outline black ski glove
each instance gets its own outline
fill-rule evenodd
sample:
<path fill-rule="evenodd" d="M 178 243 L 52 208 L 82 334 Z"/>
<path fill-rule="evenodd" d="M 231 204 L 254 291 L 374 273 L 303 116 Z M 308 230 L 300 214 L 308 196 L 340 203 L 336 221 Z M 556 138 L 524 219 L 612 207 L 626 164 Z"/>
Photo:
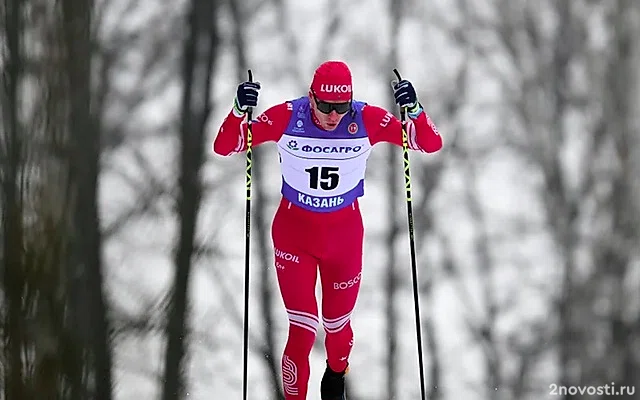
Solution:
<path fill-rule="evenodd" d="M 406 107 L 408 114 L 412 117 L 419 115 L 421 108 L 417 98 L 417 94 L 415 89 L 412 83 L 407 80 L 400 80 L 399 82 L 397 81 L 392 82 L 394 92 L 395 102 L 401 107 Z"/>
<path fill-rule="evenodd" d="M 246 112 L 249 107 L 256 107 L 257 105 L 258 97 L 261 86 L 259 82 L 247 82 L 249 81 L 241 83 L 237 88 L 237 92 L 234 101 L 234 108 L 241 114 Z"/>

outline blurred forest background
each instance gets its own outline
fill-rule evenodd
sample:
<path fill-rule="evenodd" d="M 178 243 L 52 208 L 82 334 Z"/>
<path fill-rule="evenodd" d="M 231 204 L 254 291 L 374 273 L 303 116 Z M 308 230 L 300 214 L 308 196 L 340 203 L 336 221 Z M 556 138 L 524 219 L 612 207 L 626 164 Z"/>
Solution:
<path fill-rule="evenodd" d="M 263 86 L 257 113 L 278 102 L 306 94 L 314 68 L 325 59 L 343 59 L 352 66 L 356 96 L 394 111 L 389 83 L 395 67 L 418 87 L 421 101 L 443 135 L 446 147 L 436 155 L 411 154 L 426 374 L 430 400 L 504 400 L 640 398 L 640 389 L 630 396 L 552 395 L 553 386 L 640 385 L 640 2 L 636 0 L 375 0 L 306 2 L 290 0 L 1 0 L 0 261 L 1 400 L 239 399 L 242 391 L 242 299 L 244 231 L 244 156 L 221 157 L 211 154 L 211 143 L 249 67 Z M 419 399 L 419 388 L 401 148 L 380 144 L 370 160 L 363 208 L 367 235 L 362 290 L 353 320 L 355 343 L 348 389 L 350 400 Z M 275 145 L 263 145 L 254 154 L 250 347 L 250 399 L 281 399 L 279 367 L 288 324 L 274 277 L 270 225 L 279 196 L 279 173 Z M 310 399 L 317 399 L 324 358 L 321 331 L 313 354 Z"/>

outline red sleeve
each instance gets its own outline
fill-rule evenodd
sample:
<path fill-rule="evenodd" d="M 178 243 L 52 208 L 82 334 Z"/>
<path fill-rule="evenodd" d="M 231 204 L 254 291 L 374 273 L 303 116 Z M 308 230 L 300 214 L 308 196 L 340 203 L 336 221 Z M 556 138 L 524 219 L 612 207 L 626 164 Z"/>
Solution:
<path fill-rule="evenodd" d="M 392 114 L 380 107 L 371 105 L 365 105 L 362 111 L 364 125 L 367 130 L 371 144 L 374 145 L 379 142 L 386 142 L 402 146 L 402 126 L 400 120 Z M 407 118 L 407 122 L 408 148 L 412 150 L 429 153 L 433 153 L 439 151 L 443 145 L 442 139 L 435 125 L 424 111 L 415 119 Z"/>
<path fill-rule="evenodd" d="M 291 103 L 285 102 L 280 104 L 273 106 L 252 120 L 252 146 L 254 147 L 266 142 L 277 142 L 283 134 L 288 124 L 292 110 Z M 225 156 L 245 151 L 247 148 L 247 124 L 245 116 L 238 116 L 232 109 L 226 117 L 219 129 L 213 144 L 213 151 L 217 154 Z"/>

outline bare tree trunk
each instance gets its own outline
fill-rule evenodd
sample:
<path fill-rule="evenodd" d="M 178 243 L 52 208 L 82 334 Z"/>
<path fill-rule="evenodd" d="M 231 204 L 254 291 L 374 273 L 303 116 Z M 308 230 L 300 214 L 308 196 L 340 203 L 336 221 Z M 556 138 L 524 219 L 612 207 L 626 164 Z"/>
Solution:
<path fill-rule="evenodd" d="M 92 95 L 91 63 L 92 57 L 92 24 L 93 0 L 64 0 L 62 4 L 64 34 L 67 59 L 66 74 L 69 90 L 70 109 L 69 114 L 69 130 L 71 141 L 71 164 L 72 178 L 76 191 L 76 209 L 73 216 L 75 232 L 73 243 L 77 263 L 75 272 L 79 278 L 78 283 L 85 285 L 75 305 L 83 304 L 81 327 L 85 325 L 92 363 L 95 392 L 92 397 L 99 400 L 110 400 L 112 396 L 112 363 L 106 305 L 103 290 L 102 262 L 101 257 L 102 245 L 101 230 L 97 197 L 100 156 L 100 132 L 91 111 Z M 77 293 L 78 287 L 71 290 Z"/>
<path fill-rule="evenodd" d="M 181 116 L 181 148 L 178 208 L 179 222 L 179 240 L 175 260 L 175 279 L 169 311 L 167 330 L 168 341 L 165 357 L 164 382 L 162 400 L 177 400 L 185 397 L 184 359 L 187 342 L 187 327 L 188 294 L 197 219 L 201 200 L 202 184 L 200 176 L 203 160 L 206 121 L 211 111 L 210 97 L 214 62 L 219 46 L 217 19 L 218 4 L 216 0 L 192 0 L 188 17 L 189 33 L 184 45 L 183 68 L 183 92 Z"/>
<path fill-rule="evenodd" d="M 5 350 L 4 379 L 3 377 L 5 399 L 20 399 L 26 396 L 21 356 L 22 342 L 24 335 L 21 307 L 21 299 L 24 280 L 22 276 L 23 242 L 23 231 L 22 227 L 23 215 L 20 197 L 19 184 L 21 174 L 23 133 L 20 128 L 19 117 L 21 111 L 19 93 L 19 87 L 23 73 L 23 63 L 21 39 L 23 32 L 23 2 L 19 0 L 4 0 L 4 20 L 7 51 L 6 70 L 3 71 L 3 91 L 2 112 L 3 127 L 0 160 L 3 172 L 0 176 L 2 180 L 2 200 L 3 210 L 2 214 L 3 238 L 3 283 L 7 310 L 3 328 L 3 341 L 6 345 Z"/>
<path fill-rule="evenodd" d="M 490 243 L 485 213 L 479 200 L 477 188 L 476 165 L 470 164 L 466 174 L 469 178 L 466 187 L 467 199 L 475 230 L 477 234 L 474 240 L 474 245 L 480 288 L 483 307 L 482 315 L 477 323 L 472 325 L 473 334 L 480 345 L 484 354 L 484 368 L 486 376 L 485 395 L 486 399 L 499 399 L 500 394 L 496 389 L 502 387 L 500 354 L 497 347 L 496 326 L 498 314 L 500 310 L 495 298 L 496 290 L 494 286 L 494 261 L 491 254 Z"/>
<path fill-rule="evenodd" d="M 252 212 L 256 234 L 258 249 L 260 293 L 260 310 L 259 314 L 262 318 L 262 325 L 264 342 L 263 351 L 263 361 L 269 374 L 268 378 L 271 386 L 270 392 L 278 400 L 284 399 L 280 376 L 280 356 L 276 351 L 275 329 L 273 311 L 274 297 L 273 288 L 273 267 L 266 261 L 271 259 L 272 253 L 268 247 L 270 239 L 268 219 L 266 215 L 267 197 L 263 181 L 264 177 L 264 169 L 266 165 L 263 155 L 266 148 L 258 147 L 253 150 L 253 184 L 254 206 Z M 247 50 L 243 26 L 244 27 L 251 23 L 250 19 L 241 7 L 241 2 L 237 0 L 228 0 L 234 21 L 234 35 L 236 46 L 236 62 L 238 73 L 237 81 L 241 82 L 248 79 L 246 73 L 248 69 Z"/>
<path fill-rule="evenodd" d="M 433 317 L 433 289 L 436 284 L 436 266 L 428 263 L 426 271 L 422 274 L 424 277 L 420 285 L 421 302 L 427 306 L 422 313 L 422 323 L 429 363 L 426 377 L 428 381 L 427 388 L 427 398 L 431 400 L 441 400 L 445 393 L 442 389 L 442 365 L 440 355 L 440 342 L 436 334 L 436 323 Z M 414 213 L 416 229 L 416 250 L 419 255 L 423 248 L 428 242 L 429 235 L 434 233 L 434 214 L 429 204 L 436 192 L 447 161 L 443 158 L 439 162 L 429 164 L 426 168 L 416 168 L 420 172 L 415 175 L 418 179 L 420 189 L 422 193 L 422 198 L 418 204 L 414 203 Z M 452 98 L 448 101 L 444 99 L 440 102 L 447 105 L 447 120 L 457 120 L 462 107 L 466 103 L 468 63 L 465 63 L 459 72 L 456 81 L 458 85 L 450 89 Z M 435 103 L 427 101 L 422 103 L 428 114 L 434 112 L 429 106 Z M 456 145 L 453 141 L 448 143 L 449 155 Z M 448 136 L 454 138 L 459 137 L 459 132 L 451 132 Z"/>
<path fill-rule="evenodd" d="M 634 151 L 640 151 L 640 142 L 636 137 L 638 133 L 633 121 L 640 90 L 640 75 L 634 62 L 634 57 L 640 55 L 640 23 L 633 20 L 640 21 L 640 8 L 631 1 L 619 1 L 615 7 L 610 20 L 613 33 L 612 55 L 609 61 L 605 78 L 604 109 L 604 118 L 607 130 L 613 138 L 617 157 L 620 167 L 614 180 L 608 203 L 611 215 L 611 231 L 602 244 L 594 249 L 596 265 L 602 266 L 602 282 L 610 284 L 612 289 L 607 292 L 611 306 L 609 325 L 610 346 L 602 362 L 607 367 L 600 370 L 604 376 L 598 376 L 598 381 L 615 382 L 617 386 L 635 386 L 640 380 L 640 352 L 631 350 L 640 337 L 639 325 L 640 317 L 632 318 L 628 317 L 633 306 L 629 306 L 628 299 L 633 297 L 632 289 L 625 284 L 628 276 L 632 273 L 633 251 L 640 239 L 640 217 L 638 205 L 640 199 L 634 191 L 638 177 L 637 160 L 634 161 Z M 635 393 L 634 398 L 640 398 L 640 393 Z M 615 395 L 605 397 L 613 399 Z"/>
<path fill-rule="evenodd" d="M 576 320 L 578 299 L 575 252 L 580 243 L 576 225 L 580 211 L 580 197 L 573 194 L 589 190 L 589 180 L 581 181 L 578 188 L 572 192 L 572 187 L 567 183 L 560 148 L 567 138 L 566 117 L 571 101 L 575 96 L 570 85 L 570 61 L 584 49 L 582 39 L 578 34 L 583 22 L 575 16 L 570 1 L 559 1 L 549 10 L 558 20 L 557 28 L 552 41 L 545 40 L 537 23 L 540 13 L 540 7 L 527 4 L 522 5 L 508 1 L 499 1 L 498 6 L 501 24 L 498 28 L 506 50 L 516 69 L 520 87 L 513 94 L 507 89 L 506 96 L 514 96 L 515 113 L 520 119 L 526 132 L 525 139 L 526 157 L 536 163 L 542 174 L 544 182 L 541 195 L 545 209 L 545 218 L 562 264 L 562 276 L 555 304 L 559 326 L 557 349 L 559 358 L 559 385 L 578 385 L 581 373 L 578 363 L 584 338 L 580 334 Z M 515 39 L 519 33 L 525 34 L 527 45 L 522 45 Z M 513 87 L 512 82 L 504 81 L 505 87 Z M 549 53 L 549 57 L 542 56 Z"/>
<path fill-rule="evenodd" d="M 398 369 L 397 360 L 399 313 L 397 303 L 397 294 L 401 279 L 397 276 L 396 266 L 398 259 L 396 247 L 400 233 L 400 211 L 399 206 L 401 202 L 397 182 L 401 165 L 398 155 L 398 147 L 389 145 L 386 160 L 388 166 L 387 170 L 388 206 L 388 229 L 386 239 L 386 275 L 384 283 L 385 300 L 386 342 L 386 389 L 384 398 L 393 399 L 397 397 L 398 383 Z M 398 58 L 397 48 L 399 41 L 399 27 L 401 16 L 401 7 L 397 2 L 391 1 L 388 3 L 391 29 L 390 36 L 391 49 L 387 57 L 387 64 L 384 72 L 391 78 L 392 69 L 398 67 Z M 389 100 L 389 110 L 393 110 L 395 106 L 394 100 Z"/>
<path fill-rule="evenodd" d="M 575 50 L 572 46 L 574 21 L 568 1 L 557 2 L 557 10 L 559 21 L 559 30 L 553 52 L 553 58 L 549 78 L 553 84 L 548 86 L 550 98 L 553 102 L 551 108 L 552 112 L 548 134 L 556 136 L 545 141 L 546 148 L 540 160 L 545 175 L 547 212 L 564 262 L 561 296 L 558 306 L 560 326 L 560 379 L 559 384 L 568 387 L 579 383 L 580 371 L 574 367 L 580 351 L 579 341 L 575 338 L 576 323 L 573 313 L 576 296 L 574 295 L 576 262 L 574 254 L 577 243 L 575 224 L 578 213 L 578 203 L 568 197 L 568 190 L 563 174 L 559 152 L 552 148 L 553 142 L 562 140 L 565 133 L 563 121 L 568 105 L 569 86 L 568 73 L 569 62 Z"/>

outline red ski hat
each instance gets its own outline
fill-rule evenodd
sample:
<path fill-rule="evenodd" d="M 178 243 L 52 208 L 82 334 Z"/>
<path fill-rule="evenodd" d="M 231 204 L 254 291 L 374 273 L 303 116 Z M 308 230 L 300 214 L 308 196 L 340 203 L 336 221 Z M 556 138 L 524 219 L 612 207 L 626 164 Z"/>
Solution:
<path fill-rule="evenodd" d="M 322 101 L 335 101 L 346 102 L 352 100 L 352 78 L 350 69 L 344 62 L 338 61 L 326 61 L 319 66 L 315 71 L 310 88 L 318 99 Z"/>

